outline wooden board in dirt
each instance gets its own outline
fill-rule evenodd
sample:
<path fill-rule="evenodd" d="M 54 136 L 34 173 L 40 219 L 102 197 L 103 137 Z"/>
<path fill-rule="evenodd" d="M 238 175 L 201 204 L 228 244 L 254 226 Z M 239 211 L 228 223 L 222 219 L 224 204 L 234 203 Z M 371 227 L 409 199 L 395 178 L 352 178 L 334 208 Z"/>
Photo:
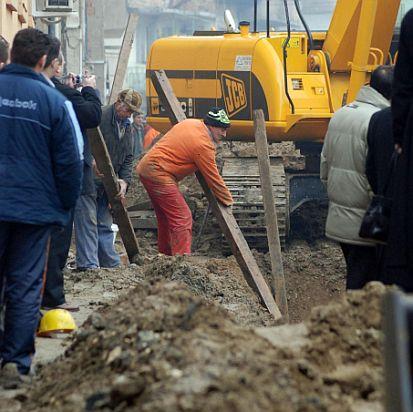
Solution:
<path fill-rule="evenodd" d="M 119 227 L 119 231 L 127 253 L 130 263 L 139 263 L 139 246 L 128 214 L 122 202 L 118 197 L 119 188 L 117 176 L 114 171 L 112 163 L 103 137 L 100 128 L 88 129 L 88 136 L 91 147 L 91 150 L 99 171 L 103 174 L 102 181 L 117 224 Z"/>

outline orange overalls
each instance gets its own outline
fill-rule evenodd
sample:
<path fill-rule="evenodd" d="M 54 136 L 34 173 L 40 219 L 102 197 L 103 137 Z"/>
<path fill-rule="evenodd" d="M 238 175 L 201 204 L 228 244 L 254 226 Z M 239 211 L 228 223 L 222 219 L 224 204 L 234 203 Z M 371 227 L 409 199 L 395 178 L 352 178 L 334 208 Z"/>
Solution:
<path fill-rule="evenodd" d="M 177 182 L 198 170 L 202 173 L 206 181 L 218 200 L 226 206 L 230 206 L 234 202 L 231 195 L 218 171 L 215 159 L 215 146 L 207 128 L 201 120 L 187 119 L 173 127 L 143 158 L 136 167 L 136 171 L 147 191 L 154 207 L 158 223 L 158 248 L 160 252 L 168 255 L 191 254 L 192 230 L 192 214 L 179 190 Z"/>
<path fill-rule="evenodd" d="M 146 125 L 144 129 L 144 133 L 143 143 L 142 145 L 144 150 L 147 150 L 150 146 L 155 138 L 161 133 L 155 129 L 151 126 L 150 125 Z"/>

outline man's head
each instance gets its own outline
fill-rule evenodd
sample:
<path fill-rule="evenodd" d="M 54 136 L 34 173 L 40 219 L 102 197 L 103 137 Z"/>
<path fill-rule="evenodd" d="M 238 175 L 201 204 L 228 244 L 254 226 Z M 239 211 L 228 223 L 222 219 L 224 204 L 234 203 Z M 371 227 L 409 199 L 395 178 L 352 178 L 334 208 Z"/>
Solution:
<path fill-rule="evenodd" d="M 61 52 L 61 44 L 60 40 L 55 37 L 50 37 L 51 45 L 48 52 L 44 68 L 44 73 L 48 78 L 57 77 L 61 77 L 62 73 L 64 61 L 63 55 Z"/>
<path fill-rule="evenodd" d="M 142 103 L 142 98 L 138 92 L 132 89 L 126 89 L 119 93 L 117 101 L 115 103 L 115 110 L 118 118 L 122 119 L 126 119 L 130 117 L 134 112 L 139 112 L 140 107 Z"/>
<path fill-rule="evenodd" d="M 224 109 L 216 107 L 210 109 L 206 116 L 204 118 L 204 122 L 210 131 L 213 138 L 216 143 L 220 143 L 221 139 L 226 137 L 227 130 L 230 126 L 230 121 Z"/>
<path fill-rule="evenodd" d="M 28 28 L 19 31 L 14 38 L 11 53 L 11 62 L 29 67 L 38 72 L 42 72 L 51 44 L 51 40 L 48 35 L 36 29 Z"/>
<path fill-rule="evenodd" d="M 0 70 L 8 63 L 9 59 L 9 45 L 7 41 L 1 36 L 0 37 Z"/>
<path fill-rule="evenodd" d="M 136 126 L 140 126 L 142 127 L 144 126 L 146 122 L 145 121 L 145 116 L 140 112 L 134 112 L 133 115 L 133 122 Z"/>
<path fill-rule="evenodd" d="M 381 94 L 387 99 L 390 100 L 392 95 L 393 74 L 394 72 L 393 66 L 382 65 L 376 68 L 372 73 L 370 82 L 370 86 Z"/>

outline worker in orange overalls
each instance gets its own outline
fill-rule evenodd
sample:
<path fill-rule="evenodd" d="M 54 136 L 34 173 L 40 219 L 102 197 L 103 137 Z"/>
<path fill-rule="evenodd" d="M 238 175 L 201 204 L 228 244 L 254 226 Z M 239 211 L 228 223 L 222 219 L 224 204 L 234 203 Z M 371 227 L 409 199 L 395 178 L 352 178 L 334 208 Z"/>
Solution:
<path fill-rule="evenodd" d="M 226 206 L 230 206 L 234 203 L 230 193 L 218 171 L 215 158 L 217 146 L 225 135 L 230 126 L 230 122 L 224 109 L 214 108 L 208 112 L 203 121 L 194 119 L 188 119 L 176 125 L 145 155 L 136 168 L 138 174 L 151 199 L 158 220 L 158 251 L 167 255 L 182 255 L 191 253 L 192 231 L 192 214 L 178 187 L 178 182 L 187 176 L 199 170 L 218 200 Z"/>
<path fill-rule="evenodd" d="M 144 127 L 144 132 L 143 143 L 142 145 L 144 150 L 148 150 L 152 146 L 154 141 L 160 134 L 161 133 L 148 124 L 147 123 Z"/>

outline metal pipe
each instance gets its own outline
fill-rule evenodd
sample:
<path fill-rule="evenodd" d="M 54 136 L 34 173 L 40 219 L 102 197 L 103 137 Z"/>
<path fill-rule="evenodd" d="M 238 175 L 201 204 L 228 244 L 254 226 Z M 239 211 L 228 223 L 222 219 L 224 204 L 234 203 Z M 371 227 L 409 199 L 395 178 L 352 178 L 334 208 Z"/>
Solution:
<path fill-rule="evenodd" d="M 283 44 L 283 57 L 284 79 L 284 83 L 285 91 L 286 95 L 291 107 L 292 114 L 296 113 L 295 112 L 295 108 L 294 103 L 289 93 L 288 86 L 288 76 L 287 69 L 288 71 L 287 63 L 288 55 L 287 50 L 291 37 L 291 25 L 290 21 L 289 10 L 287 0 L 283 0 L 286 19 L 287 29 L 287 37 Z"/>
<path fill-rule="evenodd" d="M 258 0 L 254 0 L 254 33 L 258 32 L 257 31 L 257 14 L 258 4 Z"/>
<path fill-rule="evenodd" d="M 270 2 L 271 1 L 267 0 L 267 14 L 266 18 L 267 30 L 267 38 L 271 37 L 270 36 Z"/>
<path fill-rule="evenodd" d="M 310 29 L 301 10 L 300 5 L 298 0 L 294 0 L 295 7 L 298 15 L 306 31 L 308 38 L 309 45 L 309 49 L 308 52 L 311 52 L 309 51 L 314 50 L 314 42 L 311 30 Z"/>

